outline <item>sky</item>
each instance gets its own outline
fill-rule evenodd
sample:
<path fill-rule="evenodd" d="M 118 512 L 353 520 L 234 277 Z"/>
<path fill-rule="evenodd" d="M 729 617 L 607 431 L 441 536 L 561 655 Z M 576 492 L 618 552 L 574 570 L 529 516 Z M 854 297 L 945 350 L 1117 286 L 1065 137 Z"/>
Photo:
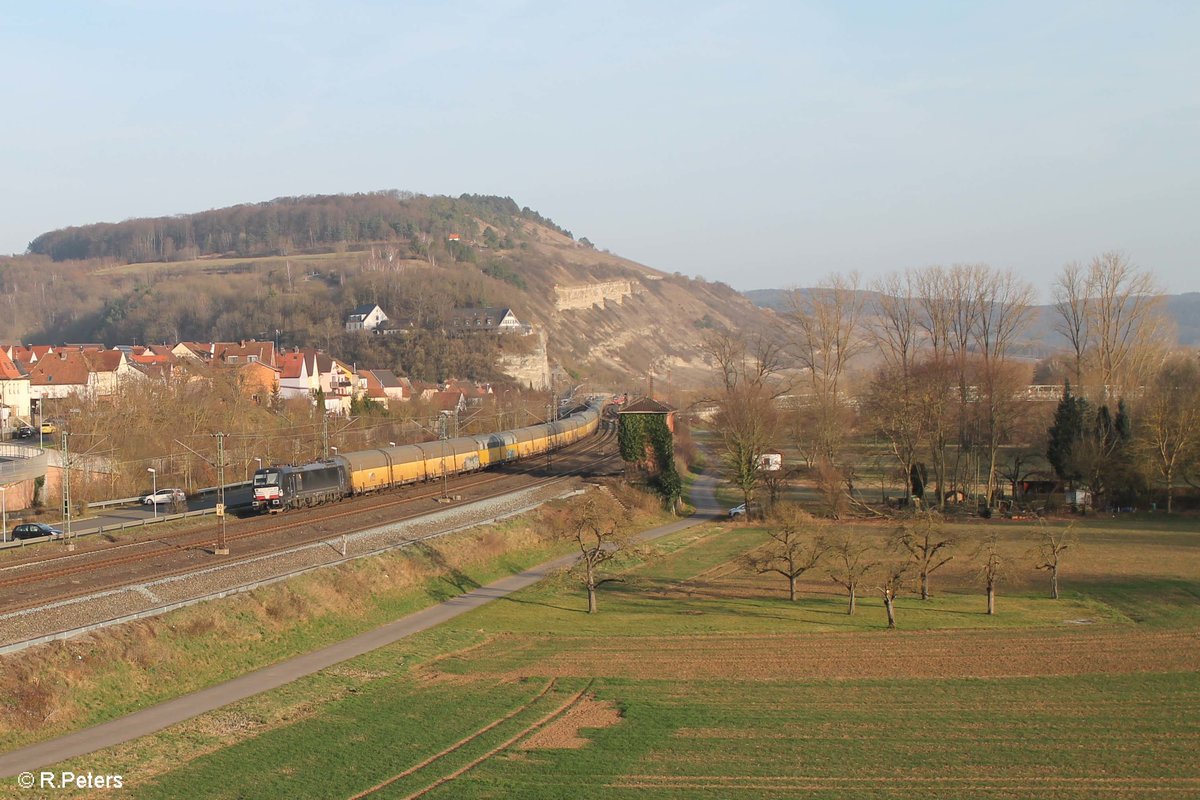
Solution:
<path fill-rule="evenodd" d="M 722 281 L 740 290 L 812 285 L 831 273 L 857 271 L 868 279 L 902 268 L 982 262 L 1026 276 L 1044 297 L 1061 265 L 1117 249 L 1154 274 L 1169 292 L 1200 291 L 1200 4 L 1192 2 L 572 2 L 185 2 L 80 0 L 76 2 L 11 4 L 0 20 L 0 174 L 0 253 L 21 253 L 37 234 L 63 226 L 192 212 L 283 196 L 396 189 L 432 194 L 508 195 L 599 246 L 657 269 Z"/>

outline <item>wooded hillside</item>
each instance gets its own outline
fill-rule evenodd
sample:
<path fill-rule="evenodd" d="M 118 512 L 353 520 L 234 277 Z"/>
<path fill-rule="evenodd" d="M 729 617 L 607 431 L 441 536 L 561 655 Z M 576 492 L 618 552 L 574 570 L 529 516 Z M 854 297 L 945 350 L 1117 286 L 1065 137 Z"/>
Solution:
<path fill-rule="evenodd" d="M 38 235 L 26 255 L 0 259 L 0 335 L 10 341 L 51 343 L 97 341 L 112 345 L 201 340 L 275 339 L 281 345 L 318 346 L 346 360 L 395 369 L 418 379 L 494 377 L 497 356 L 525 354 L 532 345 L 521 337 L 447 337 L 442 330 L 452 307 L 505 306 L 547 334 L 550 358 L 577 376 L 621 378 L 674 367 L 677 378 L 704 369 L 696 330 L 714 324 L 735 327 L 760 324 L 769 318 L 726 285 L 668 275 L 600 250 L 510 198 L 470 195 L 455 198 L 381 192 L 368 194 L 289 198 L 186 215 L 73 227 Z M 353 307 L 377 302 L 389 317 L 411 319 L 410 333 L 383 337 L 344 331 L 345 317 Z M 560 302 L 560 289 L 572 293 L 573 302 Z"/>

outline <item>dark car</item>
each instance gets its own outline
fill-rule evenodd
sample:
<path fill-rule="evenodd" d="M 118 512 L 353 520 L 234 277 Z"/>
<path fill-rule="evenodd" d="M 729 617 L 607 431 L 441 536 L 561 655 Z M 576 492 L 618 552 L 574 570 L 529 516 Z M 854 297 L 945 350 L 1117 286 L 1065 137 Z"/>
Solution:
<path fill-rule="evenodd" d="M 62 536 L 62 531 L 43 523 L 26 523 L 15 526 L 13 530 L 13 540 L 20 540 L 47 537 L 47 536 L 57 538 Z"/>
<path fill-rule="evenodd" d="M 29 425 L 22 424 L 17 427 L 15 431 L 15 437 L 24 439 L 33 437 L 36 433 L 35 429 Z"/>

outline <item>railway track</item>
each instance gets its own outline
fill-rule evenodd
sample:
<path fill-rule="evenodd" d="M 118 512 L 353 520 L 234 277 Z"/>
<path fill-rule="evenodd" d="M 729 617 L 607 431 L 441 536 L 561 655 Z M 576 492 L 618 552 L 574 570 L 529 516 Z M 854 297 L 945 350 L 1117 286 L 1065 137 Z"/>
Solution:
<path fill-rule="evenodd" d="M 226 533 L 226 542 L 247 544 L 236 555 L 208 556 L 200 563 L 193 558 L 199 553 L 211 553 L 215 544 L 215 532 L 187 530 L 147 539 L 26 560 L 0 568 L 0 612 L 6 615 L 151 580 L 181 576 L 218 566 L 228 566 L 330 540 L 329 525 L 403 508 L 406 512 L 357 525 L 352 523 L 332 532 L 334 536 L 356 533 L 386 524 L 398 523 L 425 516 L 430 510 L 421 502 L 442 496 L 442 490 L 430 491 L 427 482 L 417 494 L 382 493 L 299 512 L 290 512 L 278 518 L 241 521 Z M 468 494 L 472 502 L 498 498 L 517 490 L 513 478 L 522 479 L 519 489 L 548 485 L 571 478 L 603 459 L 603 452 L 616 436 L 609 428 L 583 442 L 555 452 L 561 463 L 554 475 L 538 475 L 544 468 L 526 463 L 518 469 L 461 476 L 451 483 L 454 492 Z M 177 564 L 179 558 L 191 556 L 191 563 Z"/>

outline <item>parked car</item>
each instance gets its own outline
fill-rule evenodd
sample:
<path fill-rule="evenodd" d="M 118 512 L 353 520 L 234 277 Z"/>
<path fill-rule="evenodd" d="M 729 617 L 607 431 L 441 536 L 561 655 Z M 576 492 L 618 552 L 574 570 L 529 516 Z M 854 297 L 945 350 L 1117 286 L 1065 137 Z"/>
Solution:
<path fill-rule="evenodd" d="M 54 538 L 58 538 L 62 536 L 62 531 L 58 529 L 43 523 L 24 523 L 15 526 L 12 532 L 12 536 L 14 540 L 21 540 L 45 537 L 49 536 Z"/>
<path fill-rule="evenodd" d="M 20 438 L 24 439 L 33 437 L 36 433 L 35 429 L 31 425 L 21 424 L 16 428 L 15 433 L 16 438 Z"/>
<path fill-rule="evenodd" d="M 42 421 L 40 428 L 40 432 L 44 435 L 54 434 L 58 432 L 58 427 L 53 421 Z"/>
<path fill-rule="evenodd" d="M 177 503 L 181 503 L 186 501 L 186 496 L 183 490 L 175 488 L 158 489 L 157 492 L 144 496 L 140 501 L 145 505 L 153 505 Z"/>
<path fill-rule="evenodd" d="M 747 505 L 744 503 L 729 509 L 729 519 L 762 518 L 762 507 L 757 503 L 750 504 L 748 513 Z"/>

